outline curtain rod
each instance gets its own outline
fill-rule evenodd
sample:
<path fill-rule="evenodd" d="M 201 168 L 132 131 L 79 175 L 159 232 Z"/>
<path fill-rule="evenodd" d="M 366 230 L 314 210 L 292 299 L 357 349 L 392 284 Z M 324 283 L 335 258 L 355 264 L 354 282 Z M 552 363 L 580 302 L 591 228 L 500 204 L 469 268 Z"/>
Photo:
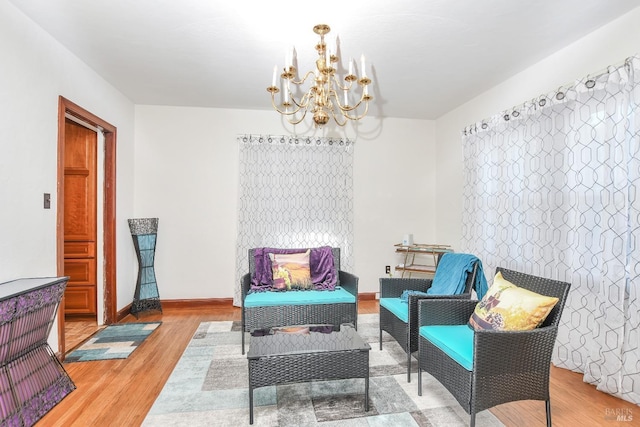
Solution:
<path fill-rule="evenodd" d="M 354 141 L 346 137 L 326 137 L 322 136 L 310 137 L 293 136 L 264 134 L 237 134 L 237 140 L 246 143 L 265 143 L 269 144 L 276 143 L 285 144 L 285 143 L 297 145 L 320 145 L 324 143 L 342 145 L 349 145 L 354 144 Z"/>
<path fill-rule="evenodd" d="M 506 109 L 493 116 L 483 119 L 479 122 L 474 123 L 465 127 L 461 133 L 466 136 L 484 130 L 488 129 L 490 121 L 497 116 L 502 116 L 504 121 L 509 121 L 512 117 L 516 118 L 520 115 L 520 111 L 533 104 L 534 108 L 546 106 L 549 91 L 538 96 L 529 101 L 525 101 L 513 107 L 510 111 Z M 595 73 L 591 73 L 578 81 L 584 80 L 584 84 L 587 89 L 591 89 L 596 86 L 596 81 L 601 77 L 628 66 L 629 68 L 631 61 L 638 56 L 630 56 L 624 60 L 601 69 Z M 571 83 L 560 85 L 555 91 L 555 98 L 559 101 L 565 100 L 566 92 L 577 88 L 578 85 L 575 80 Z M 477 128 L 480 123 L 480 130 Z"/>

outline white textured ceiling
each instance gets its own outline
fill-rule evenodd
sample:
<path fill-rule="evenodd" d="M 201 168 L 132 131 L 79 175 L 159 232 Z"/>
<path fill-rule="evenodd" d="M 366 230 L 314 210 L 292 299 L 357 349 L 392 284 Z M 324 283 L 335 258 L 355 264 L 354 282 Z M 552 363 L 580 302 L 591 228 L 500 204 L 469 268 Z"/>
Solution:
<path fill-rule="evenodd" d="M 345 1 L 341 0 L 303 1 L 260 0 L 10 0 L 14 5 L 137 104 L 255 109 L 271 109 L 269 96 L 265 88 L 270 85 L 274 65 L 283 66 L 285 51 L 295 45 L 300 71 L 310 70 L 318 37 L 311 30 L 318 23 L 330 24 L 332 31 L 327 37 L 329 43 L 339 34 L 343 60 L 365 54 L 371 67 L 369 74 L 373 81 L 374 106 L 370 114 L 379 116 L 430 119 L 436 118 L 592 31 L 640 5 L 639 0 L 393 0 Z"/>

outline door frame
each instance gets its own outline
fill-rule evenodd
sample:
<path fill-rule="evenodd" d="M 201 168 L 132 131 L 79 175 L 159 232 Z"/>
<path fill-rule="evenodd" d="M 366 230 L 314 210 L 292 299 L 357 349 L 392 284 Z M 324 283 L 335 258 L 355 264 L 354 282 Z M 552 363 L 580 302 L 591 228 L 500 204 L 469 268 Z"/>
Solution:
<path fill-rule="evenodd" d="M 59 95 L 58 110 L 57 208 L 56 235 L 56 260 L 58 276 L 64 276 L 64 167 L 65 121 L 67 113 L 101 130 L 104 136 L 104 151 L 103 226 L 104 300 L 104 323 L 108 325 L 116 322 L 117 313 L 116 262 L 116 150 L 117 128 L 109 123 L 63 97 Z M 63 359 L 66 351 L 65 344 L 65 330 L 64 299 L 63 297 L 58 312 L 58 351 Z"/>

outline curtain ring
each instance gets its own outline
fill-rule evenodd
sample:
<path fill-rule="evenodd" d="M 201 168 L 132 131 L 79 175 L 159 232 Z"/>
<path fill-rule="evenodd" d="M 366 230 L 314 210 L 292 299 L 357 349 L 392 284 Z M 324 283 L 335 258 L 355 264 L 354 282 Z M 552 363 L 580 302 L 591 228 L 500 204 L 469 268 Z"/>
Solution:
<path fill-rule="evenodd" d="M 629 57 L 625 59 L 624 65 L 627 71 L 630 72 L 632 68 L 633 58 L 635 57 Z"/>
<path fill-rule="evenodd" d="M 585 82 L 585 86 L 589 89 L 591 89 L 595 87 L 596 83 L 594 79 L 589 75 L 587 75 L 587 79 Z"/>
<path fill-rule="evenodd" d="M 565 97 L 565 92 L 563 92 L 562 87 L 563 86 L 559 87 L 555 96 L 555 98 L 559 101 L 563 100 Z"/>

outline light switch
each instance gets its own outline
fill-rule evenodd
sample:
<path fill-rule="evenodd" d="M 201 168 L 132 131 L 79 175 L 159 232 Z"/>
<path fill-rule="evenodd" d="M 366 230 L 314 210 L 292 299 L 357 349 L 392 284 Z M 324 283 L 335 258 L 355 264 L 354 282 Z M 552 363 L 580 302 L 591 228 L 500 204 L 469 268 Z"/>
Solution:
<path fill-rule="evenodd" d="M 44 193 L 44 209 L 50 209 L 51 207 L 51 200 L 50 193 Z"/>

